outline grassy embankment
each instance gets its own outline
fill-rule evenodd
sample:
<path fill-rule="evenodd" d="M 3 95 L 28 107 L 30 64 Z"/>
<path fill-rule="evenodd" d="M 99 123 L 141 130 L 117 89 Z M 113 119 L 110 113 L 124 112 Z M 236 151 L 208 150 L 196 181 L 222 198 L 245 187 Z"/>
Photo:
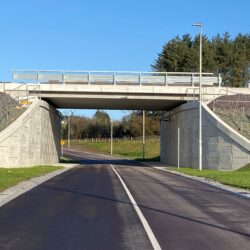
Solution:
<path fill-rule="evenodd" d="M 79 161 L 73 159 L 63 156 L 61 156 L 60 161 L 60 163 L 69 163 L 73 164 L 74 163 L 78 163 Z"/>
<path fill-rule="evenodd" d="M 178 170 L 177 168 L 168 168 L 169 170 L 173 170 L 179 172 L 189 175 L 194 176 L 203 177 L 217 181 L 218 181 L 223 184 L 229 185 L 242 188 L 249 189 L 250 191 L 250 164 L 248 164 L 248 165 L 238 170 L 230 172 L 226 171 L 209 170 L 205 169 L 201 171 L 197 169 L 187 168 L 182 168 Z"/>
<path fill-rule="evenodd" d="M 53 171 L 61 169 L 63 167 L 57 166 L 33 166 L 35 167 L 21 168 L 0 168 L 0 192 L 6 189 L 19 183 L 19 182 L 27 180 L 32 178 L 35 177 L 43 175 Z"/>
<path fill-rule="evenodd" d="M 250 164 L 241 169 L 236 171 L 226 171 L 210 170 L 204 169 L 200 172 L 198 169 L 186 168 L 182 168 L 179 170 L 176 168 L 169 168 L 167 169 L 180 172 L 188 175 L 208 178 L 225 184 L 237 187 L 245 188 L 250 190 Z M 119 141 L 114 141 L 113 146 L 113 154 L 118 155 L 129 158 L 138 160 L 142 160 L 142 145 L 141 141 L 135 141 L 121 140 Z M 75 141 L 71 141 L 71 148 L 85 151 L 90 152 L 101 153 L 106 154 L 110 154 L 110 142 L 93 142 Z M 145 161 L 158 160 L 159 162 L 160 146 L 160 142 L 151 139 L 146 141 L 145 148 Z"/>
<path fill-rule="evenodd" d="M 141 160 L 142 156 L 142 142 L 138 140 L 116 140 L 118 141 L 113 141 L 113 155 L 117 155 L 132 159 Z M 110 154 L 110 142 L 106 141 L 93 142 L 77 141 L 72 141 L 71 144 L 71 148 L 85 151 L 90 152 L 108 154 Z M 152 160 L 159 161 L 160 149 L 160 141 L 157 139 L 148 139 L 145 143 L 145 160 Z"/>

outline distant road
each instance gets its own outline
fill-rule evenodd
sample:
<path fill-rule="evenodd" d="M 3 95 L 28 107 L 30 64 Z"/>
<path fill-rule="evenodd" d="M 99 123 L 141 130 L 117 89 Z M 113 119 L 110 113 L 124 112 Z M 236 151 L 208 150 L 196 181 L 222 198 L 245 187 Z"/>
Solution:
<path fill-rule="evenodd" d="M 66 154 L 81 161 L 81 165 L 51 179 L 0 208 L 0 249 L 16 249 L 20 250 L 37 249 L 137 249 L 151 249 L 159 247 L 163 249 L 250 249 L 250 200 L 245 199 L 196 181 L 143 166 L 132 161 L 115 159 L 76 151 L 66 150 Z"/>

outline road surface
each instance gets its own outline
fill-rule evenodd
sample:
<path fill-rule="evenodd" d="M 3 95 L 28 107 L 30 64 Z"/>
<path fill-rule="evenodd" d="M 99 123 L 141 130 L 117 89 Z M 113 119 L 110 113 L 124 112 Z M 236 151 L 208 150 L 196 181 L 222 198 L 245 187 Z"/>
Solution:
<path fill-rule="evenodd" d="M 51 179 L 22 195 L 0 208 L 0 249 L 15 249 L 19 250 L 40 249 L 74 249 L 151 249 L 155 248 L 170 249 L 250 249 L 250 200 L 239 197 L 231 193 L 183 177 L 146 167 L 132 161 L 122 160 L 74 151 L 66 151 L 73 157 L 81 161 L 81 165 Z"/>

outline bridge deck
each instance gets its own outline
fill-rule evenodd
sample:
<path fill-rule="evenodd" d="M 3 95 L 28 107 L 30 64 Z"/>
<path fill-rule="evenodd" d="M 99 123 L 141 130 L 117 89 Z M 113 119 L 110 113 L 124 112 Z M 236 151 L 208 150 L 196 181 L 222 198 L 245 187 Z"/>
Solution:
<path fill-rule="evenodd" d="M 133 109 L 156 110 L 168 110 L 185 102 L 197 100 L 199 92 L 199 73 L 179 72 L 134 72 L 82 71 L 35 71 L 20 70 L 13 72 L 13 80 L 19 80 L 19 83 L 4 84 L 2 88 L 8 90 L 16 88 L 17 95 L 22 97 L 22 92 L 27 94 L 27 88 L 30 94 L 38 95 L 58 108 L 101 109 Z M 220 87 L 221 79 L 219 75 L 217 77 L 210 73 L 203 73 L 202 80 L 202 88 L 203 100 L 207 101 L 212 100 L 220 95 L 229 94 L 229 89 Z M 250 89 L 245 88 L 243 89 L 231 89 L 237 93 L 244 93 Z"/>

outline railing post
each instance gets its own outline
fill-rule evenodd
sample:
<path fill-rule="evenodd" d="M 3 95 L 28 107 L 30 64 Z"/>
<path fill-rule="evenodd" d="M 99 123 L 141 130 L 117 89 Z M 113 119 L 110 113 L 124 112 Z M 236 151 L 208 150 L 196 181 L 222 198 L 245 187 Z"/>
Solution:
<path fill-rule="evenodd" d="M 88 85 L 90 85 L 90 72 L 88 72 Z"/>
<path fill-rule="evenodd" d="M 218 82 L 220 88 L 221 86 L 221 74 L 219 73 L 218 78 Z"/>
<path fill-rule="evenodd" d="M 113 85 L 117 84 L 116 83 L 115 78 L 115 71 L 113 74 Z"/>
<path fill-rule="evenodd" d="M 62 73 L 62 83 L 65 84 L 64 77 L 64 73 Z"/>
<path fill-rule="evenodd" d="M 139 73 L 139 84 L 141 87 L 141 73 Z"/>
<path fill-rule="evenodd" d="M 167 73 L 165 73 L 165 86 L 168 86 L 167 79 Z"/>
<path fill-rule="evenodd" d="M 26 85 L 26 93 L 27 101 L 26 102 L 28 106 L 29 96 L 29 92 L 27 82 Z"/>
<path fill-rule="evenodd" d="M 18 106 L 19 104 L 19 88 L 21 87 L 18 87 Z"/>
<path fill-rule="evenodd" d="M 191 78 L 191 82 L 193 88 L 194 86 L 194 74 L 192 73 Z"/>
<path fill-rule="evenodd" d="M 37 84 L 39 84 L 39 72 L 37 72 Z"/>

